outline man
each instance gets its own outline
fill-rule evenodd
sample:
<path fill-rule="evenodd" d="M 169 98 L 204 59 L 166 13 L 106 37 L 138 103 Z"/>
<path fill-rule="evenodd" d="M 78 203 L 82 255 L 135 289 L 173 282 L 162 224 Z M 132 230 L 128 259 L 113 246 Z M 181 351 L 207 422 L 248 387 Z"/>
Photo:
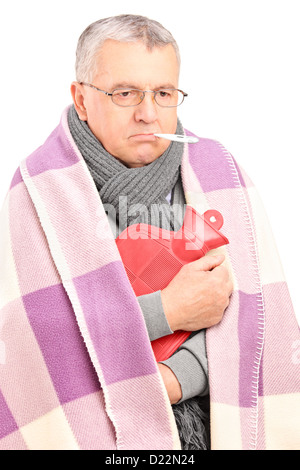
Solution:
<path fill-rule="evenodd" d="M 248 197 L 253 198 L 252 185 L 227 152 L 216 143 L 204 139 L 192 148 L 153 134 L 185 134 L 177 115 L 177 108 L 186 95 L 179 87 L 180 58 L 177 45 L 170 33 L 158 23 L 143 17 L 122 15 L 96 22 L 88 27 L 80 37 L 77 50 L 76 79 L 71 88 L 74 105 L 65 110 L 61 123 L 44 145 L 27 159 L 15 175 L 3 216 L 4 238 L 12 248 L 3 258 L 3 343 L 7 349 L 1 377 L 2 424 L 0 447 L 5 448 L 26 448 L 169 449 L 181 447 L 187 449 L 207 449 L 209 445 L 205 430 L 201 398 L 210 392 L 213 448 L 254 448 L 266 446 L 253 423 L 257 424 L 260 405 L 258 387 L 261 383 L 262 349 L 265 339 L 265 312 L 274 310 L 274 290 L 281 295 L 276 306 L 289 320 L 285 336 L 296 342 L 298 333 L 290 316 L 292 309 L 279 266 L 272 256 L 273 274 L 267 280 L 273 292 L 263 291 L 267 262 L 263 261 L 263 277 L 259 267 L 262 243 L 254 243 L 253 221 L 257 214 L 248 208 Z M 165 289 L 135 299 L 113 239 L 128 225 L 142 221 L 176 230 L 181 226 L 186 202 L 203 212 L 210 206 L 223 212 L 230 247 L 184 266 Z M 154 361 L 149 341 L 181 329 L 191 331 L 191 335 L 172 357 L 158 364 Z M 295 381 L 295 368 L 290 366 L 288 372 L 294 400 L 299 388 Z M 208 370 L 205 337 L 206 328 L 209 366 Z M 209 171 L 215 158 L 215 176 Z M 231 439 L 222 431 L 231 427 Z M 23 400 L 13 392 L 18 386 Z M 269 354 L 263 360 L 269 370 Z M 266 378 L 264 369 L 264 386 L 270 385 Z M 269 396 L 279 392 L 269 388 Z"/>

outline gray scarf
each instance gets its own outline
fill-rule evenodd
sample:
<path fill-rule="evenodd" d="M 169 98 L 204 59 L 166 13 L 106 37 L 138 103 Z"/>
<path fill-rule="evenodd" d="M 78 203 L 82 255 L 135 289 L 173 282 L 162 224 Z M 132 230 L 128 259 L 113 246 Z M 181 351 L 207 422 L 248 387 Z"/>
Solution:
<path fill-rule="evenodd" d="M 172 206 L 167 203 L 166 197 L 172 190 L 180 175 L 180 167 L 183 154 L 183 143 L 171 142 L 167 150 L 157 159 L 148 165 L 137 168 L 128 168 L 116 158 L 109 154 L 91 131 L 87 123 L 79 119 L 74 106 L 71 106 L 68 116 L 69 127 L 78 147 L 86 162 L 93 178 L 104 206 L 112 205 L 116 211 L 119 225 L 121 230 L 135 223 L 146 223 L 175 231 L 179 228 Z M 176 132 L 182 134 L 184 129 L 179 121 Z"/>
<path fill-rule="evenodd" d="M 147 223 L 171 230 L 178 230 L 183 222 L 166 200 L 166 196 L 174 189 L 173 194 L 174 199 L 180 201 L 181 184 L 180 179 L 180 166 L 183 154 L 183 143 L 172 142 L 166 151 L 155 161 L 141 168 L 128 168 L 107 152 L 99 141 L 90 130 L 86 122 L 80 120 L 73 105 L 68 112 L 68 124 L 74 140 L 85 160 L 93 178 L 104 206 L 109 203 L 114 206 L 119 218 L 119 225 L 125 224 L 121 229 L 125 229 L 129 225 L 141 222 Z M 209 432 L 207 428 L 209 414 L 205 405 L 206 398 L 196 397 L 184 401 L 177 405 L 173 405 L 173 410 L 183 450 L 206 450 L 209 446 L 208 440 Z M 120 204 L 120 196 L 127 197 L 127 206 L 130 213 Z M 177 133 L 182 134 L 184 129 L 178 120 Z M 130 212 L 133 205 L 140 208 L 134 213 Z"/>

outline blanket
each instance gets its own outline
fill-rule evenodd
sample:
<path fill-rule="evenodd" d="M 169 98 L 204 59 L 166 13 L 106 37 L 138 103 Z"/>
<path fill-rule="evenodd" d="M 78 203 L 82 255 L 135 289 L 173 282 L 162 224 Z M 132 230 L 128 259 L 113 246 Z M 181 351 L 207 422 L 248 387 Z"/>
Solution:
<path fill-rule="evenodd" d="M 125 271 L 99 195 L 85 163 L 71 136 L 68 126 L 66 108 L 59 124 L 43 145 L 21 163 L 13 178 L 1 212 L 0 269 L 0 449 L 58 450 L 95 449 L 137 449 L 165 450 L 180 449 L 180 443 L 171 406 L 154 358 L 142 313 Z M 300 343 L 299 329 L 268 222 L 253 183 L 227 150 L 214 140 L 201 138 L 198 144 L 186 145 L 182 162 L 182 180 L 187 203 L 202 213 L 211 208 L 221 211 L 224 218 L 223 234 L 231 241 L 229 245 L 220 249 L 224 254 L 234 282 L 234 291 L 222 322 L 207 331 L 212 449 L 299 449 Z"/>

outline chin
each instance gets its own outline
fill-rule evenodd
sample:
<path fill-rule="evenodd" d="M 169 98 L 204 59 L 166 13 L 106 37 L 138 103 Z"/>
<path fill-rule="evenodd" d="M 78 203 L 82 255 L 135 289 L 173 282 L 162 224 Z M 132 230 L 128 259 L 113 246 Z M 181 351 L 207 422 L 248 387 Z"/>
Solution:
<path fill-rule="evenodd" d="M 166 147 L 158 147 L 156 144 L 155 148 L 151 142 L 150 146 L 148 143 L 138 147 L 133 145 L 129 150 L 127 149 L 123 152 L 119 152 L 119 156 L 115 156 L 124 164 L 130 168 L 135 168 L 145 166 L 151 163 L 160 157 L 165 151 L 169 144 L 166 145 Z"/>
<path fill-rule="evenodd" d="M 150 163 L 151 163 L 157 159 L 165 152 L 168 147 L 170 143 L 166 141 L 166 145 L 155 146 L 155 148 L 152 144 L 151 147 L 146 149 L 145 148 L 141 151 L 136 152 L 136 156 L 134 160 L 133 165 L 135 162 L 136 166 L 144 166 Z"/>
<path fill-rule="evenodd" d="M 161 155 L 155 155 L 151 154 L 153 155 L 141 155 L 136 158 L 132 163 L 130 166 L 133 167 L 140 167 L 145 166 L 151 163 L 157 159 Z"/>

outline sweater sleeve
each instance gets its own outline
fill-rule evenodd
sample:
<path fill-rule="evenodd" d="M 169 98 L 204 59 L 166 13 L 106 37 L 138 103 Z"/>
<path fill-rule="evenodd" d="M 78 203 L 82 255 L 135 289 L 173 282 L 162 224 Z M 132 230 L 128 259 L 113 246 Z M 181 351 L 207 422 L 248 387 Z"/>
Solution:
<path fill-rule="evenodd" d="M 156 339 L 174 333 L 170 328 L 164 312 L 161 297 L 161 291 L 157 291 L 152 293 L 136 297 L 140 306 L 144 317 L 150 341 L 154 341 Z"/>
<path fill-rule="evenodd" d="M 176 376 L 181 386 L 182 392 L 182 398 L 178 403 L 195 396 L 203 396 L 207 395 L 209 391 L 208 378 L 208 366 L 206 352 L 205 330 L 201 330 L 191 335 L 170 358 L 162 362 L 170 368 Z"/>

